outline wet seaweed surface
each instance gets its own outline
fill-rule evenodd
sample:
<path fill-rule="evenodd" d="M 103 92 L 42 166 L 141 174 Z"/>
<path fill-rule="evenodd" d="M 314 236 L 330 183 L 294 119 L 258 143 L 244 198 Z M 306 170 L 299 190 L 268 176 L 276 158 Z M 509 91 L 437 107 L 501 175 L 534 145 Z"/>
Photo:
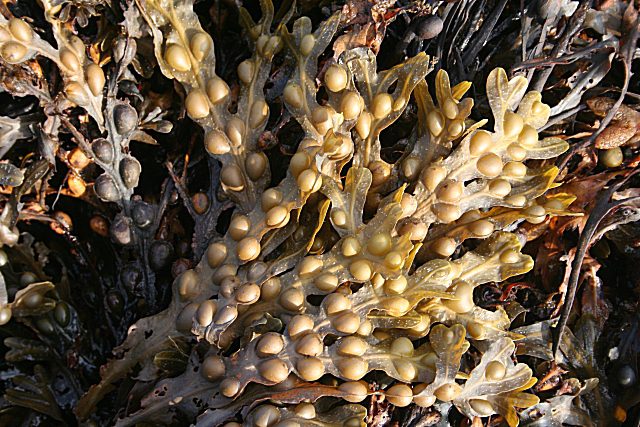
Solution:
<path fill-rule="evenodd" d="M 637 426 L 640 422 L 640 313 L 636 262 L 640 259 L 640 193 L 638 177 L 640 122 L 637 70 L 638 2 L 617 0 L 466 0 L 434 1 L 388 0 L 212 0 L 4 0 L 0 2 L 0 316 L 0 426 L 505 426 Z"/>

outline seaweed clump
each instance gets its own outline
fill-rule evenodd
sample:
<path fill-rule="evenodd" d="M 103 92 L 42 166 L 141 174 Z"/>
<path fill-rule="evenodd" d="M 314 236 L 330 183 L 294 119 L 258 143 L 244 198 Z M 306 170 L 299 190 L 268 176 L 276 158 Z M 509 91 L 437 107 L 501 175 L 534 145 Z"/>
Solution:
<path fill-rule="evenodd" d="M 487 95 L 493 114 L 494 130 L 482 129 L 487 121 L 469 121 L 473 100 L 464 96 L 470 84 L 463 82 L 451 88 L 446 71 L 437 73 L 434 102 L 424 80 L 432 61 L 422 53 L 387 71 L 377 72 L 375 56 L 367 48 L 346 49 L 335 62 L 325 67 L 321 85 L 316 84 L 318 57 L 328 48 L 341 16 L 337 13 L 312 31 L 311 21 L 304 17 L 294 21 L 291 33 L 283 22 L 272 31 L 273 6 L 263 1 L 263 16 L 257 23 L 245 12 L 240 14 L 256 52 L 237 66 L 240 89 L 233 114 L 229 84 L 216 74 L 213 43 L 199 23 L 190 2 L 145 1 L 142 12 L 154 35 L 155 56 L 163 73 L 184 86 L 186 113 L 203 128 L 207 153 L 223 164 L 219 177 L 223 192 L 236 207 L 226 232 L 211 241 L 200 263 L 176 279 L 169 309 L 137 323 L 119 350 L 123 357 L 107 364 L 102 382 L 79 402 L 82 414 L 139 360 L 137 356 L 159 352 L 170 337 L 194 335 L 208 345 L 191 355 L 184 374 L 160 381 L 139 410 L 118 422 L 126 426 L 160 411 L 192 410 L 194 396 L 208 408 L 198 419 L 205 426 L 227 421 L 251 399 L 305 387 L 306 393 L 286 393 L 285 402 L 301 404 L 290 409 L 260 404 L 245 417 L 251 425 L 271 425 L 270 420 L 316 419 L 319 426 L 326 422 L 311 404 L 326 395 L 357 403 L 371 394 L 383 395 L 391 404 L 430 407 L 437 401 L 450 402 L 469 418 L 500 414 L 512 425 L 519 424 L 515 408 L 527 408 L 539 402 L 536 396 L 523 392 L 536 382 L 529 367 L 512 359 L 515 335 L 509 331 L 510 320 L 504 309 L 489 311 L 474 305 L 473 290 L 479 285 L 526 273 L 534 266 L 516 235 L 501 230 L 522 219 L 535 223 L 564 212 L 571 198 L 543 196 L 557 175 L 557 167 L 528 161 L 555 158 L 569 147 L 558 138 L 539 139 L 537 130 L 546 124 L 550 110 L 537 92 L 527 92 L 524 76 L 508 80 L 504 70 L 496 69 L 488 76 Z M 290 55 L 294 68 L 281 97 L 305 133 L 280 183 L 271 182 L 269 159 L 260 149 L 259 140 L 271 113 L 263 91 L 275 54 Z M 414 94 L 419 122 L 412 143 L 399 160 L 390 163 L 382 159 L 379 135 L 402 115 Z M 372 371 L 384 371 L 387 387 L 374 391 L 364 378 Z M 455 253 L 466 239 L 481 239 L 476 250 Z M 362 421 L 363 407 L 346 406 L 356 426 Z M 472 346 L 480 355 L 474 364 L 461 361 Z M 314 382 L 329 376 L 338 381 L 313 388 Z M 318 101 L 319 87 L 326 89 L 326 101 Z"/>
<path fill-rule="evenodd" d="M 379 71 L 373 50 L 361 46 L 347 47 L 335 58 L 319 60 L 330 46 L 342 20 L 339 11 L 313 29 L 312 19 L 284 14 L 276 26 L 271 1 L 261 0 L 262 16 L 257 22 L 242 8 L 239 16 L 251 45 L 252 56 L 238 63 L 235 84 L 217 74 L 213 39 L 202 27 L 191 0 L 146 0 L 131 4 L 124 17 L 148 32 L 150 49 L 164 77 L 175 81 L 184 93 L 184 111 L 203 130 L 204 162 L 219 172 L 203 207 L 192 197 L 189 208 L 209 223 L 198 263 L 177 270 L 164 311 L 162 294 L 149 271 L 162 271 L 163 262 L 139 260 L 124 271 L 122 282 L 134 282 L 128 293 L 146 292 L 148 311 L 158 313 L 136 320 L 101 371 L 101 379 L 77 402 L 76 413 L 80 420 L 89 419 L 117 383 L 130 375 L 146 393 L 139 406 L 121 411 L 115 425 L 197 419 L 197 425 L 362 425 L 366 416 L 365 399 L 383 399 L 397 407 L 412 405 L 442 410 L 452 405 L 467 418 L 501 415 L 511 427 L 519 424 L 518 410 L 538 405 L 539 397 L 527 391 L 537 382 L 529 366 L 515 359 L 515 342 L 527 337 L 511 330 L 512 318 L 501 305 L 490 309 L 478 306 L 478 286 L 503 282 L 532 270 L 533 258 L 521 252 L 525 239 L 508 229 L 523 221 L 538 225 L 549 217 L 567 215 L 574 197 L 561 192 L 549 193 L 560 170 L 550 162 L 569 148 L 564 139 L 537 134 L 549 121 L 550 108 L 522 75 L 509 79 L 501 67 L 488 73 L 485 95 L 492 114 L 489 120 L 472 118 L 474 99 L 465 96 L 472 84 L 464 81 L 452 87 L 447 72 L 438 70 L 433 89 L 425 81 L 435 62 L 422 52 L 385 71 Z M 143 129 L 170 133 L 171 125 L 157 109 L 140 118 L 147 105 L 121 100 L 123 91 L 136 98 L 135 79 L 128 65 L 144 73 L 133 38 L 113 35 L 115 48 L 110 58 L 87 58 L 87 46 L 54 16 L 61 10 L 45 1 L 45 16 L 51 18 L 57 49 L 36 34 L 24 20 L 0 18 L 0 55 L 7 64 L 20 67 L 39 55 L 56 64 L 65 86 L 58 99 L 40 98 L 58 112 L 77 107 L 87 112 L 101 137 L 88 141 L 77 124 L 60 114 L 54 127 L 65 126 L 80 150 L 69 161 L 69 192 L 84 195 L 87 164 L 95 165 L 92 188 L 99 200 L 115 204 L 116 213 L 107 234 L 134 254 L 150 242 L 160 226 L 155 206 L 134 196 L 144 165 L 130 152 L 129 141 L 156 142 Z M 45 280 L 17 292 L 12 302 L 3 301 L 2 322 L 48 313 L 57 306 L 45 296 L 54 286 Z M 267 125 L 284 114 L 294 118 L 302 135 L 289 159 L 267 154 L 264 142 Z M 408 109 L 417 119 L 404 144 L 392 154 L 382 149 L 381 133 L 392 134 Z M 289 76 L 277 96 L 265 97 L 265 87 L 276 60 L 287 62 Z M 223 204 L 233 210 L 228 222 L 209 214 Z M 112 61 L 113 71 L 106 77 L 100 64 Z M 11 244 L 12 230 L 6 226 L 4 243 Z"/>

